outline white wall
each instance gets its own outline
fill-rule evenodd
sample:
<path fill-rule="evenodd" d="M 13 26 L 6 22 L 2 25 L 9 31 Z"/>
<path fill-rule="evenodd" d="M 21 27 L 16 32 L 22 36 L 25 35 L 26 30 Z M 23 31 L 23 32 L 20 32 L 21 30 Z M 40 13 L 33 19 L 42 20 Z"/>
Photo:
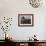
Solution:
<path fill-rule="evenodd" d="M 8 31 L 12 36 L 18 40 L 26 40 L 30 37 L 31 37 L 35 34 L 36 34 L 38 39 L 41 40 L 45 40 L 46 39 L 45 36 L 46 32 L 45 34 L 45 18 L 46 12 L 45 14 L 46 10 L 46 7 L 45 9 L 46 6 L 44 6 L 39 8 L 34 8 L 30 6 L 32 5 L 30 5 L 28 0 L 0 0 L 0 20 L 2 16 L 3 18 L 4 16 L 8 17 L 12 17 L 13 19 L 12 26 L 10 30 L 11 31 Z M 18 27 L 18 16 L 19 12 L 21 14 L 34 14 L 34 26 L 32 27 Z M 0 35 L 3 35 L 1 33 L 3 32 L 1 31 L 0 30 Z M 0 40 L 1 39 L 4 37 L 0 36 Z"/>

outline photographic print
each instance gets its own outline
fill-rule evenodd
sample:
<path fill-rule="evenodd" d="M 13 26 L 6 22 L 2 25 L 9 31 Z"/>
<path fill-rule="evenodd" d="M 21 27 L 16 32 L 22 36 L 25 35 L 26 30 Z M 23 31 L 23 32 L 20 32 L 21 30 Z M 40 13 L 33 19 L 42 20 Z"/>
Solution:
<path fill-rule="evenodd" d="M 33 18 L 34 20 L 33 14 L 18 14 L 18 26 L 33 26 L 34 24 L 33 25 L 34 21 Z"/>

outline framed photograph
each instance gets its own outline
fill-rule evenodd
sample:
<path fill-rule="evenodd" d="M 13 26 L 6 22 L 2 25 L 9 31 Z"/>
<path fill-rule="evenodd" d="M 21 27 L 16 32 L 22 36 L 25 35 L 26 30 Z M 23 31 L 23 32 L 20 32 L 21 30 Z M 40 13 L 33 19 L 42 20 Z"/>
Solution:
<path fill-rule="evenodd" d="M 34 24 L 34 15 L 32 14 L 18 14 L 18 26 L 33 26 Z"/>

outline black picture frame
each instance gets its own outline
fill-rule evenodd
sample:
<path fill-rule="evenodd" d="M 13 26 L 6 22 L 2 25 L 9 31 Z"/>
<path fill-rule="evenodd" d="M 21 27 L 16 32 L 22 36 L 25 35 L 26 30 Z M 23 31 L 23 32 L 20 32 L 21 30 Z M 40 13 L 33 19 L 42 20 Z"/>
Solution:
<path fill-rule="evenodd" d="M 32 14 L 18 14 L 18 26 L 22 26 L 23 28 L 23 26 L 27 27 L 30 26 L 34 26 L 34 15 Z"/>

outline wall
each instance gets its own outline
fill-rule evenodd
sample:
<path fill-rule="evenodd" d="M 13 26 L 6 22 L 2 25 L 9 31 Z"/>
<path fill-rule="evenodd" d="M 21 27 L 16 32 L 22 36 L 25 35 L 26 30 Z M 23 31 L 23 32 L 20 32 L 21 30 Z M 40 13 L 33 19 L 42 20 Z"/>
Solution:
<path fill-rule="evenodd" d="M 45 6 L 38 8 L 34 8 L 30 5 L 28 0 L 0 0 L 0 20 L 2 16 L 3 18 L 4 16 L 8 17 L 12 17 L 13 19 L 12 25 L 10 31 L 7 32 L 11 35 L 13 35 L 10 37 L 14 37 L 14 40 L 16 38 L 18 40 L 26 40 L 30 38 L 28 37 L 32 37 L 35 33 L 37 35 L 37 39 L 41 40 L 45 40 L 45 33 L 46 35 L 45 30 L 45 20 L 44 22 L 45 18 L 46 12 L 45 14 L 46 10 L 46 6 Z M 21 14 L 34 14 L 34 26 L 32 27 L 18 27 L 18 16 L 19 12 Z M 3 31 L 0 31 L 0 36 L 1 34 L 0 39 L 4 39 L 5 38 L 1 36 L 4 34 Z M 2 33 L 3 33 L 3 34 L 2 35 Z"/>

